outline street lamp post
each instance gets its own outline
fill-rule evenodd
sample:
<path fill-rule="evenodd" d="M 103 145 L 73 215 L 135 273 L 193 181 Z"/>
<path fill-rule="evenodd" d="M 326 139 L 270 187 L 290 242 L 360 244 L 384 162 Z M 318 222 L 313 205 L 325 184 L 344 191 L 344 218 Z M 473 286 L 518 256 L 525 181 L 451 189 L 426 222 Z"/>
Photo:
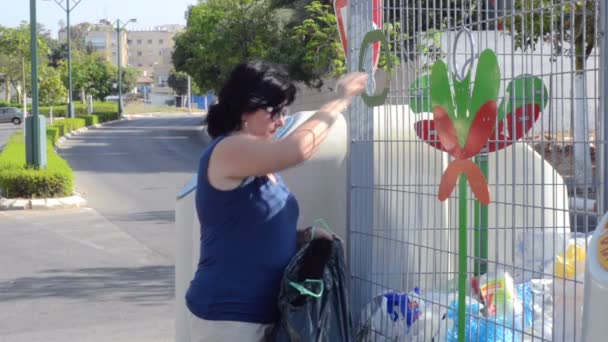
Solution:
<path fill-rule="evenodd" d="M 130 19 L 121 26 L 121 22 L 118 18 L 115 23 L 116 24 L 117 40 L 117 46 L 118 50 L 117 54 L 118 76 L 118 113 L 119 117 L 123 117 L 123 111 L 122 88 L 122 70 L 121 37 L 121 32 L 128 24 L 132 22 L 136 22 L 136 19 Z"/>
<path fill-rule="evenodd" d="M 38 82 L 38 52 L 36 0 L 30 0 L 30 20 L 31 78 L 32 88 L 31 92 L 32 100 L 32 115 L 25 118 L 26 134 L 26 161 L 28 165 L 32 165 L 37 169 L 46 169 L 46 139 L 45 118 L 39 115 Z"/>
<path fill-rule="evenodd" d="M 66 12 L 67 18 L 67 27 L 66 27 L 68 50 L 68 105 L 67 112 L 69 118 L 74 118 L 74 113 L 73 102 L 72 95 L 73 97 L 72 76 L 71 50 L 71 40 L 70 17 L 70 12 L 83 0 L 71 0 L 75 3 L 72 5 L 70 4 L 70 0 L 66 0 L 66 3 L 64 7 L 63 0 L 52 0 L 55 2 Z M 44 0 L 47 1 L 52 1 L 50 0 Z"/>

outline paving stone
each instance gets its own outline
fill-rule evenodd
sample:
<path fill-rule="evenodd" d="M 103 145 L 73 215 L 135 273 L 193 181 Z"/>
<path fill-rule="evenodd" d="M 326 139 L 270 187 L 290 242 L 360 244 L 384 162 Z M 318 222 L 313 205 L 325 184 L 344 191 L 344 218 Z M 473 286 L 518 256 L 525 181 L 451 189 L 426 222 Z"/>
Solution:
<path fill-rule="evenodd" d="M 15 199 L 12 199 L 0 198 L 0 210 L 7 210 L 11 208 L 15 201 Z"/>
<path fill-rule="evenodd" d="M 62 207 L 62 203 L 56 198 L 48 198 L 50 199 L 46 199 L 46 207 L 49 209 L 55 209 L 60 208 Z"/>
<path fill-rule="evenodd" d="M 30 201 L 31 205 L 31 209 L 35 210 L 46 209 L 46 200 L 44 199 L 33 199 Z"/>
<path fill-rule="evenodd" d="M 62 204 L 66 207 L 79 207 L 84 206 L 86 205 L 86 201 L 80 197 L 78 196 L 72 196 L 68 197 L 59 199 Z"/>
<path fill-rule="evenodd" d="M 12 205 L 10 209 L 13 210 L 22 210 L 29 209 L 30 207 L 30 200 L 22 199 L 17 199 Z"/>

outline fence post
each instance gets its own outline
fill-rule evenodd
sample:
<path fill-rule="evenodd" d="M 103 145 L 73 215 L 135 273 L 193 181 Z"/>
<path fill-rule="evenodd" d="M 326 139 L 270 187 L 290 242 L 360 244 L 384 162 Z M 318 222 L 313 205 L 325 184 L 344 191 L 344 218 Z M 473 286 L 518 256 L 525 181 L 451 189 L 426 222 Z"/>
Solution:
<path fill-rule="evenodd" d="M 606 143 L 608 140 L 608 120 L 605 116 L 608 109 L 607 103 L 608 89 L 608 20 L 604 20 L 608 17 L 608 5 L 604 2 L 598 1 L 599 10 L 598 12 L 600 29 L 599 40 L 600 78 L 600 92 L 599 101 L 600 109 L 599 113 L 603 113 L 603 115 L 599 115 L 600 122 L 598 126 L 601 128 L 601 137 L 602 141 L 596 146 L 600 149 L 599 158 L 599 162 L 596 169 L 601 170 L 601 179 L 602 185 L 599 190 L 601 192 L 599 198 L 601 202 L 597 209 L 599 213 L 605 213 L 608 209 L 608 168 L 606 164 L 608 160 L 608 150 Z"/>

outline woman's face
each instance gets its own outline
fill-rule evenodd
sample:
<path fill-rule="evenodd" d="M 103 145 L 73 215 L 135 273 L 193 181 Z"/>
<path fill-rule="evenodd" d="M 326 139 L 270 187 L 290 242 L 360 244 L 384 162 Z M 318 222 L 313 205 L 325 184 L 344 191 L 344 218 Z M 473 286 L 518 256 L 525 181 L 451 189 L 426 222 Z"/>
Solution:
<path fill-rule="evenodd" d="M 243 120 L 242 131 L 249 134 L 268 139 L 272 139 L 275 135 L 276 131 L 285 124 L 285 117 L 287 113 L 287 107 L 283 106 L 280 106 L 275 108 L 276 107 L 261 108 L 253 112 L 243 115 Z"/>

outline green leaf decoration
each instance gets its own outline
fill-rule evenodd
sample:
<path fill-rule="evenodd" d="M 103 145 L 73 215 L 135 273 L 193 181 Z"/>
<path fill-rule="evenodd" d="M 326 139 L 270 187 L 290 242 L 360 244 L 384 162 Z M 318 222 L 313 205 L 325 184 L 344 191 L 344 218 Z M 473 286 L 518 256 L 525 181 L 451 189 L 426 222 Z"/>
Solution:
<path fill-rule="evenodd" d="M 496 54 L 491 49 L 486 49 L 481 53 L 477 67 L 474 86 L 469 109 L 469 113 L 474 116 L 484 104 L 490 100 L 497 100 L 500 87 L 500 70 Z"/>
<path fill-rule="evenodd" d="M 542 109 L 548 104 L 549 92 L 541 79 L 531 75 L 520 75 L 512 80 L 507 87 L 506 91 L 506 95 L 501 102 L 498 114 L 498 121 L 501 121 L 507 113 L 512 113 L 514 108 L 519 108 L 529 104 L 537 104 Z"/>
<path fill-rule="evenodd" d="M 410 88 L 410 108 L 415 114 L 426 112 L 431 112 L 432 110 L 431 106 L 430 91 L 430 75 L 424 74 L 411 83 Z"/>
<path fill-rule="evenodd" d="M 453 122 L 458 136 L 459 145 L 462 147 L 466 146 L 468 135 L 476 113 L 468 113 L 468 107 L 470 99 L 470 86 L 471 74 L 469 70 L 466 77 L 462 81 L 454 80 L 454 84 L 456 107 L 456 118 Z"/>
<path fill-rule="evenodd" d="M 454 99 L 450 82 L 450 79 L 447 65 L 442 61 L 438 61 L 433 65 L 430 80 L 432 92 L 431 90 L 431 104 L 434 111 L 436 106 L 444 109 L 451 120 L 455 123 L 456 117 Z"/>

